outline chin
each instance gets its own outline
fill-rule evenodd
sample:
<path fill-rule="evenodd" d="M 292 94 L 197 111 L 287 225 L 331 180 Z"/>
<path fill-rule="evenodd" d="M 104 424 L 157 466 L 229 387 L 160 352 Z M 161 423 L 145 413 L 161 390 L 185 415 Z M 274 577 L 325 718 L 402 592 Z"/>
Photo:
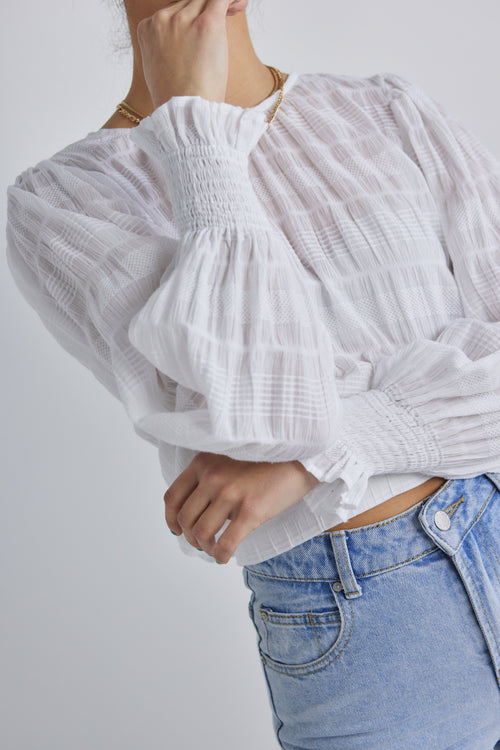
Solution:
<path fill-rule="evenodd" d="M 243 11 L 247 8 L 249 0 L 233 0 L 230 5 L 226 14 L 227 16 L 231 16 Z"/>

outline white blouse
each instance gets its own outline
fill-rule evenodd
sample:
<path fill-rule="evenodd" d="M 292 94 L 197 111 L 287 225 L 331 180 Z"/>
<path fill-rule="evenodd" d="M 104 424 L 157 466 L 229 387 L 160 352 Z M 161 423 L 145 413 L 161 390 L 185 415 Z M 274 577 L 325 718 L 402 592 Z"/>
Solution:
<path fill-rule="evenodd" d="M 158 447 L 163 478 L 169 486 L 200 451 L 225 454 L 236 459 L 279 462 L 298 460 L 321 482 L 298 502 L 251 532 L 233 554 L 239 566 L 264 561 L 434 476 L 464 478 L 500 468 L 500 162 L 419 86 L 393 73 L 368 77 L 291 72 L 285 83 L 285 98 L 271 127 L 266 128 L 277 94 L 248 109 L 195 96 L 175 96 L 135 127 L 95 131 L 21 173 L 8 188 L 7 259 L 16 285 L 60 345 L 81 362 L 123 404 L 137 434 Z M 181 550 L 213 563 L 180 536 Z"/>

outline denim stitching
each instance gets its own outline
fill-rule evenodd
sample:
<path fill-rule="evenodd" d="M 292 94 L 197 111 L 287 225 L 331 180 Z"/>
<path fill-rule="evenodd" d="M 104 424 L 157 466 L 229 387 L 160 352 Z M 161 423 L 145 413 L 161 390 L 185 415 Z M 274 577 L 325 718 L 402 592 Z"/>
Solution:
<path fill-rule="evenodd" d="M 464 495 L 462 495 L 460 499 L 456 501 L 446 508 L 443 511 L 449 514 L 450 519 L 451 517 L 456 511 L 460 503 L 464 503 Z M 453 508 L 452 512 L 448 513 L 448 509 Z"/>
<path fill-rule="evenodd" d="M 346 558 L 346 549 L 344 545 L 339 538 L 342 534 L 331 533 L 334 540 L 334 544 L 336 553 L 338 554 L 337 546 L 336 541 L 339 540 L 342 552 L 342 556 L 344 560 L 345 564 L 345 568 L 348 577 L 351 581 L 352 586 L 347 593 L 353 593 L 356 588 L 356 583 L 353 579 L 349 569 L 350 564 Z M 339 571 L 341 578 L 343 577 L 342 573 L 343 572 Z"/>
<path fill-rule="evenodd" d="M 357 576 L 359 578 L 363 578 L 374 574 L 379 573 L 397 568 L 407 563 L 417 559 L 429 553 L 434 552 L 440 549 L 436 544 L 434 546 L 425 550 L 421 553 L 406 560 L 387 567 L 376 570 L 369 573 Z"/>
<path fill-rule="evenodd" d="M 269 632 L 267 627 L 267 623 L 266 619 L 262 617 L 262 610 L 259 606 L 260 620 L 262 624 L 263 622 L 265 634 L 265 647 L 268 652 L 269 650 L 269 642 L 268 644 L 269 636 Z"/>
<path fill-rule="evenodd" d="M 450 479 L 434 492 L 416 504 L 406 511 L 392 518 L 384 520 L 376 524 L 369 524 L 362 527 L 350 529 L 345 529 L 346 533 L 350 534 L 366 530 L 368 528 L 377 528 L 397 521 L 412 513 L 421 506 L 429 501 L 430 498 L 437 498 L 445 488 L 449 486 L 450 482 L 455 481 L 454 479 Z M 323 532 L 316 536 L 322 536 L 326 534 L 334 533 L 336 532 Z"/>
<path fill-rule="evenodd" d="M 477 525 L 482 527 L 482 530 L 486 537 L 486 541 L 481 540 L 484 546 L 486 552 L 488 556 L 492 563 L 492 567 L 497 579 L 500 583 L 500 576 L 495 570 L 494 562 L 493 558 L 490 553 L 489 546 L 491 547 L 491 550 L 496 558 L 498 563 L 500 563 L 498 556 L 491 542 L 487 531 L 481 519 L 480 518 Z M 478 528 L 478 536 L 480 534 Z"/>
<path fill-rule="evenodd" d="M 347 547 L 347 535 L 344 535 L 343 541 L 339 538 L 345 563 L 346 568 L 348 575 L 352 582 L 352 589 L 348 593 L 354 593 L 358 587 L 357 582 L 353 577 L 354 573 L 353 570 L 351 575 L 352 565 L 348 554 Z"/>
<path fill-rule="evenodd" d="M 500 648 L 496 638 L 495 632 L 490 621 L 482 599 L 478 589 L 476 583 L 466 562 L 465 559 L 461 559 L 468 572 L 475 589 L 478 597 L 481 603 L 482 608 L 486 619 L 490 627 L 492 634 L 494 640 L 497 648 L 497 654 L 500 654 Z"/>
<path fill-rule="evenodd" d="M 319 642 L 318 635 L 316 629 L 315 624 L 312 617 L 312 609 L 309 613 L 309 617 L 310 623 L 313 627 L 318 649 L 320 655 L 322 654 L 322 650 Z"/>
<path fill-rule="evenodd" d="M 350 630 L 346 641 L 341 651 L 329 660 L 325 656 L 326 663 L 317 669 L 309 670 L 302 665 L 300 666 L 291 666 L 283 665 L 288 670 L 292 670 L 298 673 L 302 670 L 303 675 L 313 674 L 325 668 L 339 658 L 347 646 L 350 640 L 352 634 L 353 626 L 352 605 L 349 599 L 344 600 L 347 602 L 351 610 L 351 621 Z M 292 677 L 297 676 L 273 667 L 273 666 L 268 663 L 268 657 L 264 654 L 265 661 L 264 663 L 266 667 L 280 674 L 287 675 Z"/>
<path fill-rule="evenodd" d="M 495 487 L 485 502 L 482 507 L 478 512 L 474 519 L 473 519 L 464 531 L 458 542 L 457 548 L 452 548 L 448 545 L 451 549 L 454 549 L 454 554 L 459 549 L 465 537 L 469 532 L 472 527 L 478 520 L 480 516 L 489 502 L 494 493 L 498 491 Z"/>
<path fill-rule="evenodd" d="M 310 616 L 313 615 L 318 622 L 318 624 L 327 624 L 338 621 L 339 617 L 336 610 L 331 612 L 319 613 L 312 610 L 303 614 L 295 613 L 289 613 L 273 612 L 261 606 L 258 611 L 265 614 L 264 620 L 271 622 L 280 626 L 293 625 L 302 625 L 307 623 L 305 621 L 285 622 L 279 622 L 279 620 L 301 618 L 307 617 L 310 621 Z M 322 618 L 324 618 L 324 622 L 320 622 Z"/>
<path fill-rule="evenodd" d="M 423 500 L 416 504 L 406 511 L 392 518 L 381 521 L 375 524 L 370 524 L 363 526 L 344 530 L 347 534 L 351 534 L 355 532 L 365 531 L 367 529 L 377 528 L 396 522 L 414 512 L 429 499 L 425 497 Z M 339 533 L 337 532 L 327 532 L 329 531 L 321 533 L 315 536 L 320 537 L 329 534 Z"/>
<path fill-rule="evenodd" d="M 357 578 L 365 578 L 378 573 L 396 568 L 421 557 L 429 553 L 440 549 L 437 545 L 433 545 L 433 547 L 427 549 L 417 555 L 387 567 L 370 571 L 367 573 L 357 575 Z M 323 578 L 303 578 L 278 576 L 252 570 L 252 568 L 247 567 L 248 571 L 255 575 L 271 579 L 304 582 L 302 581 L 325 582 L 337 581 L 339 579 Z"/>
<path fill-rule="evenodd" d="M 500 559 L 496 553 L 494 546 L 489 537 L 489 535 L 485 526 L 482 520 L 479 520 L 478 523 L 479 524 L 483 527 L 484 532 L 488 539 L 497 560 L 500 564 Z"/>

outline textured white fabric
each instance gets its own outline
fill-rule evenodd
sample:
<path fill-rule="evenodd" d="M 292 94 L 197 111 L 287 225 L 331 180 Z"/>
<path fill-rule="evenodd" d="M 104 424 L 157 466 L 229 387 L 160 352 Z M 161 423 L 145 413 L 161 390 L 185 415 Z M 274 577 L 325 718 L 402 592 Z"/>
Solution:
<path fill-rule="evenodd" d="M 263 561 L 433 476 L 464 478 L 500 468 L 500 163 L 451 115 L 416 84 L 390 72 L 365 78 L 325 73 L 290 74 L 285 84 L 286 96 L 270 129 L 265 129 L 276 95 L 249 110 L 192 96 L 173 97 L 135 128 L 95 131 L 20 174 L 8 189 L 7 259 L 20 291 L 59 343 L 93 372 L 97 379 L 123 404 L 137 434 L 158 447 L 162 472 L 168 486 L 201 450 L 254 461 L 300 460 L 321 482 L 294 506 L 252 531 L 234 553 L 238 565 Z M 182 551 L 213 561 L 180 538 Z"/>

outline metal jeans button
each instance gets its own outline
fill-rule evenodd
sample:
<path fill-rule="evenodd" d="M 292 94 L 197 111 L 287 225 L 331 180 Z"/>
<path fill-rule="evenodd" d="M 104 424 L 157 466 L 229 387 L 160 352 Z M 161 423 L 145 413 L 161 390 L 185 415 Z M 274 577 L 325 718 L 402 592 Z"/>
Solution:
<path fill-rule="evenodd" d="M 334 591 L 339 592 L 343 590 L 343 586 L 341 582 L 339 581 L 332 584 L 332 587 Z"/>
<path fill-rule="evenodd" d="M 445 531 L 449 529 L 451 525 L 451 521 L 447 513 L 443 511 L 437 511 L 434 515 L 434 523 L 440 530 Z"/>

